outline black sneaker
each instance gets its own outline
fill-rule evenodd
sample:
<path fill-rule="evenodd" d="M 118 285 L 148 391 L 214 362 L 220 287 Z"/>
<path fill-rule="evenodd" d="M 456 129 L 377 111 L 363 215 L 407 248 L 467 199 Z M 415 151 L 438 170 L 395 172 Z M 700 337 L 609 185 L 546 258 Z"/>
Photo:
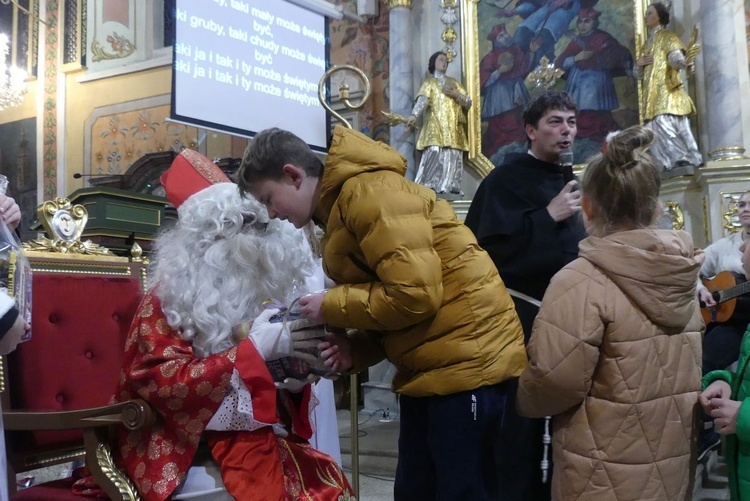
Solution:
<path fill-rule="evenodd" d="M 707 454 L 711 451 L 717 449 L 721 442 L 721 437 L 712 427 L 702 431 L 699 436 L 698 443 L 698 453 L 697 460 L 698 462 L 702 461 Z"/>

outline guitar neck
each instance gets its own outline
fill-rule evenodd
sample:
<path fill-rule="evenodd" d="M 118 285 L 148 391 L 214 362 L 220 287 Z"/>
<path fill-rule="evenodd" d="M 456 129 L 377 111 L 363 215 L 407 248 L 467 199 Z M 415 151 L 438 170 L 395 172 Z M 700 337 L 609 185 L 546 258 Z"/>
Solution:
<path fill-rule="evenodd" d="M 719 293 L 720 299 L 717 301 L 718 303 L 727 301 L 739 296 L 746 294 L 750 292 L 750 281 L 747 281 L 740 284 L 730 288 L 724 290 Z"/>

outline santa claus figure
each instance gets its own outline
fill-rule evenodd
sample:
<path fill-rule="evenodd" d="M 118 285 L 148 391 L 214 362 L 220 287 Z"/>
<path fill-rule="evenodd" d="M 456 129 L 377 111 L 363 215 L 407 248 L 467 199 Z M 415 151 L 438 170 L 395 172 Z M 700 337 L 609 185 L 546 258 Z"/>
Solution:
<path fill-rule="evenodd" d="M 186 498 L 195 499 L 197 490 L 209 499 L 266 500 L 336 500 L 349 497 L 351 490 L 339 466 L 328 456 L 307 443 L 313 431 L 310 416 L 316 402 L 309 379 L 274 381 L 266 363 L 295 354 L 295 333 L 308 326 L 305 320 L 274 322 L 271 317 L 279 311 L 262 306 L 268 298 L 286 302 L 303 293 L 314 268 L 313 258 L 304 234 L 285 221 L 270 220 L 266 211 L 254 198 L 242 198 L 234 184 L 208 159 L 193 151 L 184 150 L 161 179 L 168 198 L 178 208 L 179 222 L 156 240 L 149 287 L 136 314 L 125 348 L 126 356 L 115 400 L 144 399 L 157 411 L 157 422 L 147 433 L 123 431 L 119 439 L 118 458 L 145 501 Z"/>

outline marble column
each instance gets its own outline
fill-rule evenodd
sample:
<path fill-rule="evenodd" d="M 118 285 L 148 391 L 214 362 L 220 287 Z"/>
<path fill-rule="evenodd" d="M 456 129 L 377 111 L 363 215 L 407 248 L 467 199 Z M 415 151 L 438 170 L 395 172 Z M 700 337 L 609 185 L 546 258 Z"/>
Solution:
<path fill-rule="evenodd" d="M 399 114 L 405 117 L 410 116 L 414 99 L 412 49 L 412 21 L 411 0 L 388 0 L 389 12 L 389 29 L 390 45 L 389 58 L 390 69 L 389 80 L 390 112 Z M 407 178 L 413 180 L 416 175 L 416 168 L 414 159 L 415 145 L 415 134 L 405 134 L 403 124 L 391 128 L 390 135 L 390 145 L 399 151 L 408 161 Z"/>
<path fill-rule="evenodd" d="M 738 105 L 741 101 L 739 86 L 739 69 L 735 63 L 737 56 L 734 21 L 734 16 L 744 16 L 743 7 L 732 0 L 713 0 L 701 2 L 701 31 L 704 72 L 704 78 L 706 83 L 708 140 L 709 158 L 713 160 L 724 160 L 736 158 L 744 152 L 743 141 L 741 107 Z"/>

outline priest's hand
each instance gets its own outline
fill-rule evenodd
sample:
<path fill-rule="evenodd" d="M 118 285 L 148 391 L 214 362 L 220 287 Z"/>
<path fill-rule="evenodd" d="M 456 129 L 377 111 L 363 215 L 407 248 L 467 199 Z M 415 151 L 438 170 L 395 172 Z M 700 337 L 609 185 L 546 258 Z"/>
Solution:
<path fill-rule="evenodd" d="M 575 180 L 570 180 L 563 188 L 556 197 L 552 199 L 547 208 L 551 218 L 557 223 L 564 220 L 581 210 L 581 192 L 577 189 L 579 183 Z"/>

